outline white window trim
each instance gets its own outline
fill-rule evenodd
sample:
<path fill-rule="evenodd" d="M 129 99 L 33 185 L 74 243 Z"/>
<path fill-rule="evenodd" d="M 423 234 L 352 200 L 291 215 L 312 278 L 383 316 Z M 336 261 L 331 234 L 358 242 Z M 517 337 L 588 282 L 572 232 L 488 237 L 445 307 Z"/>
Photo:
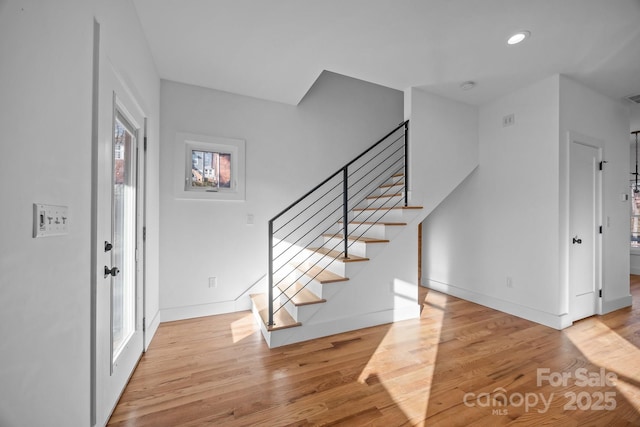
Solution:
<path fill-rule="evenodd" d="M 178 132 L 176 136 L 174 163 L 174 190 L 176 199 L 245 201 L 245 141 L 240 139 Z M 191 154 L 192 150 L 196 150 L 231 153 L 231 188 L 217 191 L 208 191 L 204 189 L 195 189 L 190 187 L 192 159 Z"/>

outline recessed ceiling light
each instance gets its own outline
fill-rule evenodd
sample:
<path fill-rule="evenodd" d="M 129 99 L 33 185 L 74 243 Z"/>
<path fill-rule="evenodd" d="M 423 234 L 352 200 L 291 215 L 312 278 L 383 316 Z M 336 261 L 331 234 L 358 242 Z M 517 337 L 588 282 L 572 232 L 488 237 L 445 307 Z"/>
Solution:
<path fill-rule="evenodd" d="M 460 84 L 460 88 L 463 90 L 469 90 L 475 87 L 476 83 L 472 81 L 467 81 Z"/>
<path fill-rule="evenodd" d="M 514 45 L 520 43 L 530 36 L 532 34 L 528 31 L 519 31 L 521 32 L 516 33 L 509 37 L 508 41 L 506 42 L 510 45 Z"/>

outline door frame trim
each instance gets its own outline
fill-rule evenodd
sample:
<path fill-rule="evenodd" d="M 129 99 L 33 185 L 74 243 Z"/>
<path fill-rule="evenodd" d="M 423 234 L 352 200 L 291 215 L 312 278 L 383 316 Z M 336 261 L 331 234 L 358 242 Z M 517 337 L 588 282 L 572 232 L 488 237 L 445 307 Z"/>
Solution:
<path fill-rule="evenodd" d="M 101 25 L 94 16 L 93 35 L 92 78 L 92 97 L 91 164 L 91 215 L 90 256 L 91 260 L 90 273 L 90 361 L 90 426 L 97 426 L 100 407 L 98 387 L 99 381 L 98 363 L 100 356 L 98 352 L 98 287 L 102 285 L 99 276 L 102 265 L 99 261 L 101 253 L 100 248 L 104 238 L 100 235 L 99 210 L 101 177 L 100 158 L 102 148 L 100 123 L 101 117 L 101 104 L 106 96 L 111 99 L 114 94 L 113 89 L 101 94 L 102 75 L 101 70 L 108 66 L 123 91 L 120 95 L 126 97 L 126 104 L 118 101 L 118 108 L 132 121 L 131 109 L 141 116 L 141 120 L 132 120 L 138 129 L 136 160 L 137 164 L 136 189 L 136 246 L 143 250 L 136 262 L 136 279 L 139 283 L 136 288 L 140 291 L 141 309 L 137 310 L 136 327 L 140 331 L 142 344 L 141 351 L 136 360 L 136 366 L 145 350 L 146 330 L 143 320 L 146 316 L 146 245 L 144 241 L 142 231 L 147 222 L 147 159 L 144 141 L 147 135 L 147 124 L 148 116 L 131 87 L 110 60 L 101 37 Z M 111 104 L 114 112 L 116 107 L 115 96 Z M 144 175 L 140 176 L 141 171 Z"/>
<path fill-rule="evenodd" d="M 573 294 L 571 284 L 570 256 L 571 244 L 571 209 L 570 205 L 571 183 L 571 144 L 575 143 L 583 146 L 592 148 L 597 150 L 596 162 L 602 162 L 604 158 L 604 142 L 605 141 L 573 131 L 567 131 L 567 141 L 566 204 L 566 224 L 567 224 L 564 242 L 567 255 L 566 261 L 567 287 L 568 298 L 567 303 L 569 318 L 573 320 L 572 313 L 572 302 Z M 604 175 L 602 170 L 596 177 L 596 221 L 600 223 L 603 227 L 603 233 L 601 234 L 593 230 L 594 236 L 596 273 L 595 271 L 596 288 L 596 292 L 605 292 L 604 280 L 603 245 L 604 228 L 603 217 L 603 189 Z M 601 315 L 603 298 L 596 295 L 595 311 L 594 315 Z"/>

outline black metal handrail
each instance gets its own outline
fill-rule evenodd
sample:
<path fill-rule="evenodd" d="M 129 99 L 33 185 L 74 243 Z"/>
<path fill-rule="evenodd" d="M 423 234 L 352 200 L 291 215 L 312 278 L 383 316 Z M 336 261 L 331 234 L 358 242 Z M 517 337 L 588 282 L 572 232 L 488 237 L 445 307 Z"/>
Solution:
<path fill-rule="evenodd" d="M 386 213 L 381 215 L 377 221 L 367 222 L 380 211 L 396 207 L 401 203 L 408 206 L 408 128 L 409 122 L 405 121 L 399 125 L 374 144 L 281 211 L 268 222 L 269 260 L 267 273 L 269 285 L 268 310 L 268 326 L 274 326 L 274 314 L 303 289 L 322 272 L 310 273 L 319 263 L 328 258 L 332 262 L 340 258 L 349 259 L 349 249 L 355 242 L 349 243 L 350 237 L 363 235 L 369 229 L 379 222 Z M 354 208 L 378 191 L 381 184 L 399 174 L 404 174 L 404 199 L 387 206 L 387 200 L 393 200 L 390 187 L 384 190 L 378 197 L 389 197 L 384 202 L 372 211 L 364 210 L 353 214 Z M 305 251 L 329 232 L 337 223 L 341 223 L 341 229 L 328 237 L 341 240 L 332 247 L 323 246 L 326 250 L 315 262 L 309 261 L 314 255 L 314 251 L 304 257 Z M 285 295 L 301 277 L 306 275 L 310 279 L 298 290 L 290 296 Z M 369 213 L 363 221 L 349 231 L 349 214 L 353 215 L 353 221 L 365 215 L 365 211 Z M 292 268 L 288 273 L 280 272 L 293 262 L 298 266 L 304 265 L 305 271 L 299 272 Z M 274 311 L 274 302 L 284 296 L 285 302 Z M 273 278 L 277 273 L 282 276 L 278 281 Z M 284 234 L 282 238 L 276 237 L 276 233 Z M 274 288 L 278 288 L 278 293 L 274 297 Z M 362 231 L 363 223 L 368 226 Z M 280 253 L 274 256 L 276 248 Z M 336 249 L 342 245 L 341 251 Z M 280 246 L 284 242 L 288 244 Z"/>

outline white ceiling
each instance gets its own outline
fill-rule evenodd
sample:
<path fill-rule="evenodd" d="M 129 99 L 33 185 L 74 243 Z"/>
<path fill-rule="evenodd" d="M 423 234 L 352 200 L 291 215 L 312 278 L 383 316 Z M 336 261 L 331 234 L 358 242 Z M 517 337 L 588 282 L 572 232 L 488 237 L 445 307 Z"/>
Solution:
<path fill-rule="evenodd" d="M 640 0 L 134 0 L 161 78 L 296 105 L 324 69 L 400 90 L 417 87 L 471 104 L 481 104 L 556 73 L 562 73 L 616 99 L 640 93 Z M 529 30 L 533 35 L 520 45 L 508 46 L 505 39 L 518 30 Z M 478 82 L 474 90 L 462 91 L 458 85 L 467 80 Z"/>

